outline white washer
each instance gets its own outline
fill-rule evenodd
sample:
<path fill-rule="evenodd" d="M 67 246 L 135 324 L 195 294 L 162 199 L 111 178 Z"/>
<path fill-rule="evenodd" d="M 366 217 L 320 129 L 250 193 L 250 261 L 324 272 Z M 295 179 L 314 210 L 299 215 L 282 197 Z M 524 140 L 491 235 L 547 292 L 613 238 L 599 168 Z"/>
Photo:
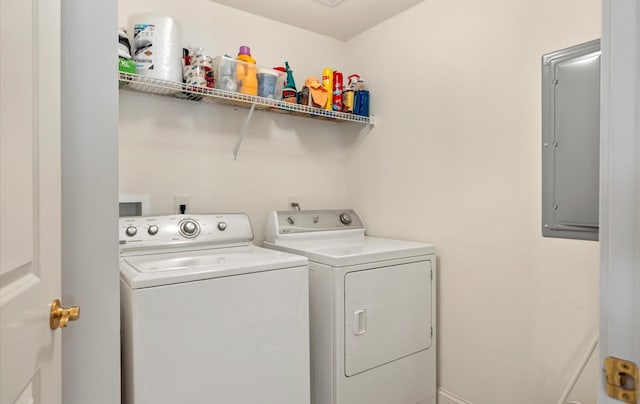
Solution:
<path fill-rule="evenodd" d="M 365 226 L 354 210 L 324 210 L 320 211 L 275 211 L 268 218 L 265 247 L 306 256 L 309 260 L 311 353 L 311 403 L 316 404 L 435 404 L 436 396 L 435 271 L 436 261 L 434 245 L 365 236 Z"/>
<path fill-rule="evenodd" d="M 225 214 L 221 215 L 184 215 L 120 218 L 121 324 L 123 371 L 123 404 L 191 404 L 209 402 L 232 404 L 259 403 L 263 404 L 310 403 L 308 299 L 308 274 L 306 258 L 253 246 L 253 236 L 248 217 L 244 214 Z"/>

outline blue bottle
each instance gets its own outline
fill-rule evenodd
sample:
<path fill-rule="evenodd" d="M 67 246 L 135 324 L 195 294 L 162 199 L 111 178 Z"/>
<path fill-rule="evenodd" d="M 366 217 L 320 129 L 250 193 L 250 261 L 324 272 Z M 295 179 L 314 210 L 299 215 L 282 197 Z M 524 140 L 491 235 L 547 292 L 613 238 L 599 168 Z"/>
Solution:
<path fill-rule="evenodd" d="M 357 115 L 364 116 L 369 116 L 369 91 L 365 87 L 364 80 L 359 77 L 355 84 L 354 105 L 353 113 Z"/>

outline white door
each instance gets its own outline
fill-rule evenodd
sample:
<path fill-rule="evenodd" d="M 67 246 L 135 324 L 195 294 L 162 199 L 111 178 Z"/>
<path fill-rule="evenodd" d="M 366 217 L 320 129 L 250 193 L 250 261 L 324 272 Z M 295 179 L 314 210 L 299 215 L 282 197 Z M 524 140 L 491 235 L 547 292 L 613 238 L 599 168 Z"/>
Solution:
<path fill-rule="evenodd" d="M 61 228 L 60 153 L 60 2 L 56 0 L 0 0 L 0 221 L 0 403 L 38 403 L 61 404 L 61 364 L 60 331 L 51 331 L 49 323 L 49 305 L 53 299 L 60 297 Z"/>
<path fill-rule="evenodd" d="M 347 273 L 345 277 L 344 305 L 345 331 L 345 375 L 351 376 L 429 348 L 432 342 L 431 293 L 432 289 L 431 270 L 431 261 L 418 262 Z"/>
<path fill-rule="evenodd" d="M 601 303 L 600 354 L 602 367 L 608 357 L 620 358 L 640 366 L 640 5 L 637 0 L 603 0 L 602 74 L 602 114 L 601 167 L 601 199 L 600 232 L 602 273 L 601 278 Z M 622 402 L 608 396 L 606 385 L 622 381 L 629 391 L 638 386 L 638 379 L 634 383 L 628 376 L 622 378 L 610 378 L 608 384 L 603 377 L 600 387 L 599 404 L 612 404 Z M 620 399 L 629 403 L 639 402 L 630 391 L 625 392 L 618 389 Z"/>

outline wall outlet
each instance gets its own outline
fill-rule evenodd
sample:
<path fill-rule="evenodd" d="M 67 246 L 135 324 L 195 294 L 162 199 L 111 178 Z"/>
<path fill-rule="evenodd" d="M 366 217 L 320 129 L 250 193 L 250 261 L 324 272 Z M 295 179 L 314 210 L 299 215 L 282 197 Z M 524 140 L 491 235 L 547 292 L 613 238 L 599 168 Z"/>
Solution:
<path fill-rule="evenodd" d="M 190 210 L 190 195 L 186 194 L 177 194 L 175 195 L 174 196 L 174 213 L 177 214 L 181 214 L 181 205 L 185 205 L 185 212 L 183 213 L 188 213 Z"/>
<path fill-rule="evenodd" d="M 300 199 L 298 195 L 292 194 L 287 196 L 287 209 L 290 210 L 294 210 L 294 204 L 297 204 L 299 207 L 300 205 Z"/>

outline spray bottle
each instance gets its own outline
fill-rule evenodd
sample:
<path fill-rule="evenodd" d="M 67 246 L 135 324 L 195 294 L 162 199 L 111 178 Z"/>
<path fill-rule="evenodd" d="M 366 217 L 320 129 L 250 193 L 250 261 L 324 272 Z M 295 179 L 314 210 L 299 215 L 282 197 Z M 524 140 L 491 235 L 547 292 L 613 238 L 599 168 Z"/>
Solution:
<path fill-rule="evenodd" d="M 353 75 L 348 76 L 348 83 L 346 87 L 343 92 L 342 99 L 342 105 L 343 103 L 342 111 L 346 113 L 354 113 L 355 89 L 355 85 L 360 76 L 356 74 L 351 74 Z"/>
<path fill-rule="evenodd" d="M 296 85 L 294 80 L 293 73 L 289 65 L 287 60 L 285 63 L 286 71 L 287 75 L 283 90 L 283 101 L 293 103 L 297 103 L 297 92 Z"/>
<path fill-rule="evenodd" d="M 343 86 L 343 74 L 338 71 L 334 71 L 333 76 L 333 110 L 339 112 L 343 110 L 342 100 Z"/>

